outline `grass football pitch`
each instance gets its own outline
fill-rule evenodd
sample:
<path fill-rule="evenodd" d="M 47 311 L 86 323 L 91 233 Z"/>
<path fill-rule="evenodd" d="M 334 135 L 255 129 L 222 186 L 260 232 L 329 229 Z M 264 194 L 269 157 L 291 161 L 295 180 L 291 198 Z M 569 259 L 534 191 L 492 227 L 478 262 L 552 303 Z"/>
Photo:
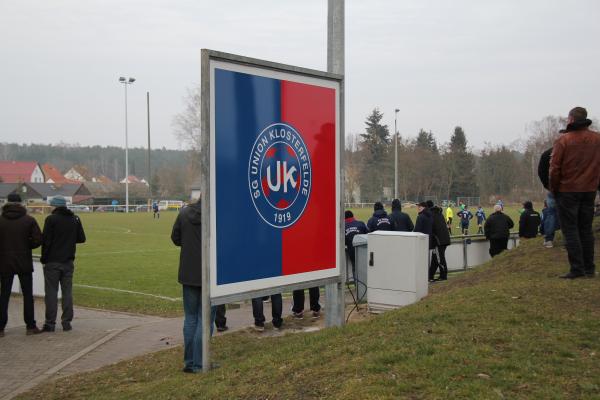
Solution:
<path fill-rule="evenodd" d="M 78 246 L 75 264 L 74 289 L 74 300 L 76 305 L 97 308 L 157 315 L 169 316 L 182 315 L 181 288 L 177 281 L 179 249 L 173 245 L 170 239 L 171 231 L 177 212 L 163 212 L 160 219 L 154 220 L 151 213 L 83 213 L 79 214 L 86 232 L 87 242 Z M 372 213 L 372 208 L 353 209 L 357 218 L 366 222 Z M 506 209 L 517 225 L 519 213 L 517 207 Z M 405 210 L 415 222 L 416 207 Z M 459 234 L 458 222 L 455 218 L 453 233 Z M 476 233 L 477 225 L 475 221 L 470 228 L 470 233 Z M 45 216 L 36 215 L 41 227 Z M 491 209 L 486 209 L 488 216 Z"/>

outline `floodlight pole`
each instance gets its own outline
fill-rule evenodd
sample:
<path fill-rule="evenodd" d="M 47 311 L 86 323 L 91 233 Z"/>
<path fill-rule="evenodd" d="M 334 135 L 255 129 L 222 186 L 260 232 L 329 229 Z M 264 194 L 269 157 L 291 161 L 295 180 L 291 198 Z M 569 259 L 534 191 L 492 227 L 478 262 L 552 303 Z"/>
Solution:
<path fill-rule="evenodd" d="M 395 109 L 395 131 L 394 129 L 395 135 L 395 148 L 394 169 L 394 199 L 398 198 L 397 188 L 398 190 L 398 139 L 397 120 L 398 112 L 400 111 L 399 109 Z"/>
<path fill-rule="evenodd" d="M 149 189 L 150 197 L 152 197 L 152 192 L 150 184 L 151 180 L 151 150 L 150 127 L 150 105 L 149 92 L 147 92 L 147 131 L 148 135 L 147 142 L 148 146 L 147 153 L 147 181 Z"/>
<path fill-rule="evenodd" d="M 344 35 L 345 25 L 344 21 L 345 13 L 345 0 L 328 0 L 328 18 L 327 41 L 327 71 L 335 74 L 344 75 L 345 50 Z M 334 326 L 340 326 L 344 324 L 345 310 L 345 303 L 343 285 L 343 281 L 331 284 L 325 286 L 326 302 L 325 322 L 327 327 Z M 343 157 L 344 120 L 343 107 L 340 111 L 340 149 L 340 157 Z M 345 279 L 343 245 L 341 245 L 341 250 L 338 255 L 341 279 Z M 343 175 L 342 171 L 340 171 L 340 203 L 340 212 L 343 211 Z M 338 216 L 339 224 L 338 230 L 343 231 L 343 220 L 341 216 Z M 340 167 L 343 171 L 343 162 L 340 158 Z"/>
<path fill-rule="evenodd" d="M 126 193 L 126 197 L 125 212 L 129 214 L 129 184 L 128 179 L 129 175 L 128 162 L 128 113 L 127 90 L 127 86 L 135 82 L 135 78 L 129 77 L 130 78 L 120 77 L 119 80 L 120 83 L 124 84 L 125 100 L 125 177 Z"/>

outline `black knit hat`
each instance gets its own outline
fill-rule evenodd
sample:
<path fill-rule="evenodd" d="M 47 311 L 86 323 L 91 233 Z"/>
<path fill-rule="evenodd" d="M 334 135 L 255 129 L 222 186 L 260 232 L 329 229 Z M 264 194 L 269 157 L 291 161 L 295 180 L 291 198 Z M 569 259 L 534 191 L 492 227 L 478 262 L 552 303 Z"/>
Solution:
<path fill-rule="evenodd" d="M 348 218 L 352 218 L 354 216 L 352 212 L 353 211 L 347 210 L 345 212 L 345 216 L 346 220 Z"/>
<path fill-rule="evenodd" d="M 432 208 L 434 205 L 433 201 L 432 200 L 428 200 L 427 199 L 426 204 L 428 208 Z"/>
<path fill-rule="evenodd" d="M 381 210 L 385 209 L 384 208 L 383 204 L 381 202 L 378 202 L 374 203 L 374 211 Z"/>

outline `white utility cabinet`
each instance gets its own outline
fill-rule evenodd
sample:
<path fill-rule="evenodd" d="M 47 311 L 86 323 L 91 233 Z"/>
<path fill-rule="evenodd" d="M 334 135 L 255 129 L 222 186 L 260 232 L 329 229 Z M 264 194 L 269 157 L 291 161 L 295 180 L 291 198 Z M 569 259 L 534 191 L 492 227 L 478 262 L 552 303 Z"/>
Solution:
<path fill-rule="evenodd" d="M 370 310 L 375 312 L 387 310 L 414 303 L 427 295 L 428 291 L 429 238 L 426 234 L 410 232 L 377 231 L 368 234 L 367 298 Z"/>

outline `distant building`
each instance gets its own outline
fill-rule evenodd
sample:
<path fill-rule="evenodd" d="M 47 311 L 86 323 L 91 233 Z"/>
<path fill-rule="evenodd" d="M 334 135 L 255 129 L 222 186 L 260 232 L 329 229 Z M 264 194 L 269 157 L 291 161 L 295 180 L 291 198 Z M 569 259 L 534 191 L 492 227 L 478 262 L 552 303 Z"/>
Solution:
<path fill-rule="evenodd" d="M 74 167 L 73 167 L 67 171 L 64 175 L 65 178 L 72 181 L 85 182 L 86 178 L 84 177 L 83 173 L 81 173 Z"/>
<path fill-rule="evenodd" d="M 52 183 L 23 183 L 17 186 L 16 190 L 21 196 L 24 201 L 30 203 L 44 203 L 48 202 L 54 197 L 59 195 L 64 197 L 68 203 L 76 204 L 87 203 L 91 203 L 93 200 L 91 193 L 84 184 L 80 183 L 54 184 Z"/>
<path fill-rule="evenodd" d="M 128 184 L 135 183 L 142 183 L 140 179 L 133 175 L 129 175 L 128 177 L 121 180 L 120 183 L 124 184 L 125 183 L 130 183 Z"/>
<path fill-rule="evenodd" d="M 45 180 L 44 175 L 40 166 L 37 162 L 7 161 L 0 161 L 0 181 L 4 183 L 22 183 L 26 182 L 35 183 L 43 183 Z"/>
<path fill-rule="evenodd" d="M 19 186 L 18 184 L 14 183 L 0 183 L 0 204 L 1 204 L 5 203 L 7 198 L 9 194 L 14 193 L 16 193 Z"/>
<path fill-rule="evenodd" d="M 41 166 L 45 179 L 46 184 L 47 183 L 61 184 L 68 183 L 73 183 L 78 182 L 74 180 L 72 181 L 68 179 L 61 173 L 59 169 L 52 164 L 46 163 Z"/>
<path fill-rule="evenodd" d="M 109 178 L 104 175 L 100 175 L 100 176 L 91 178 L 93 179 L 90 181 L 94 183 L 109 184 L 113 184 L 114 182 Z"/>

